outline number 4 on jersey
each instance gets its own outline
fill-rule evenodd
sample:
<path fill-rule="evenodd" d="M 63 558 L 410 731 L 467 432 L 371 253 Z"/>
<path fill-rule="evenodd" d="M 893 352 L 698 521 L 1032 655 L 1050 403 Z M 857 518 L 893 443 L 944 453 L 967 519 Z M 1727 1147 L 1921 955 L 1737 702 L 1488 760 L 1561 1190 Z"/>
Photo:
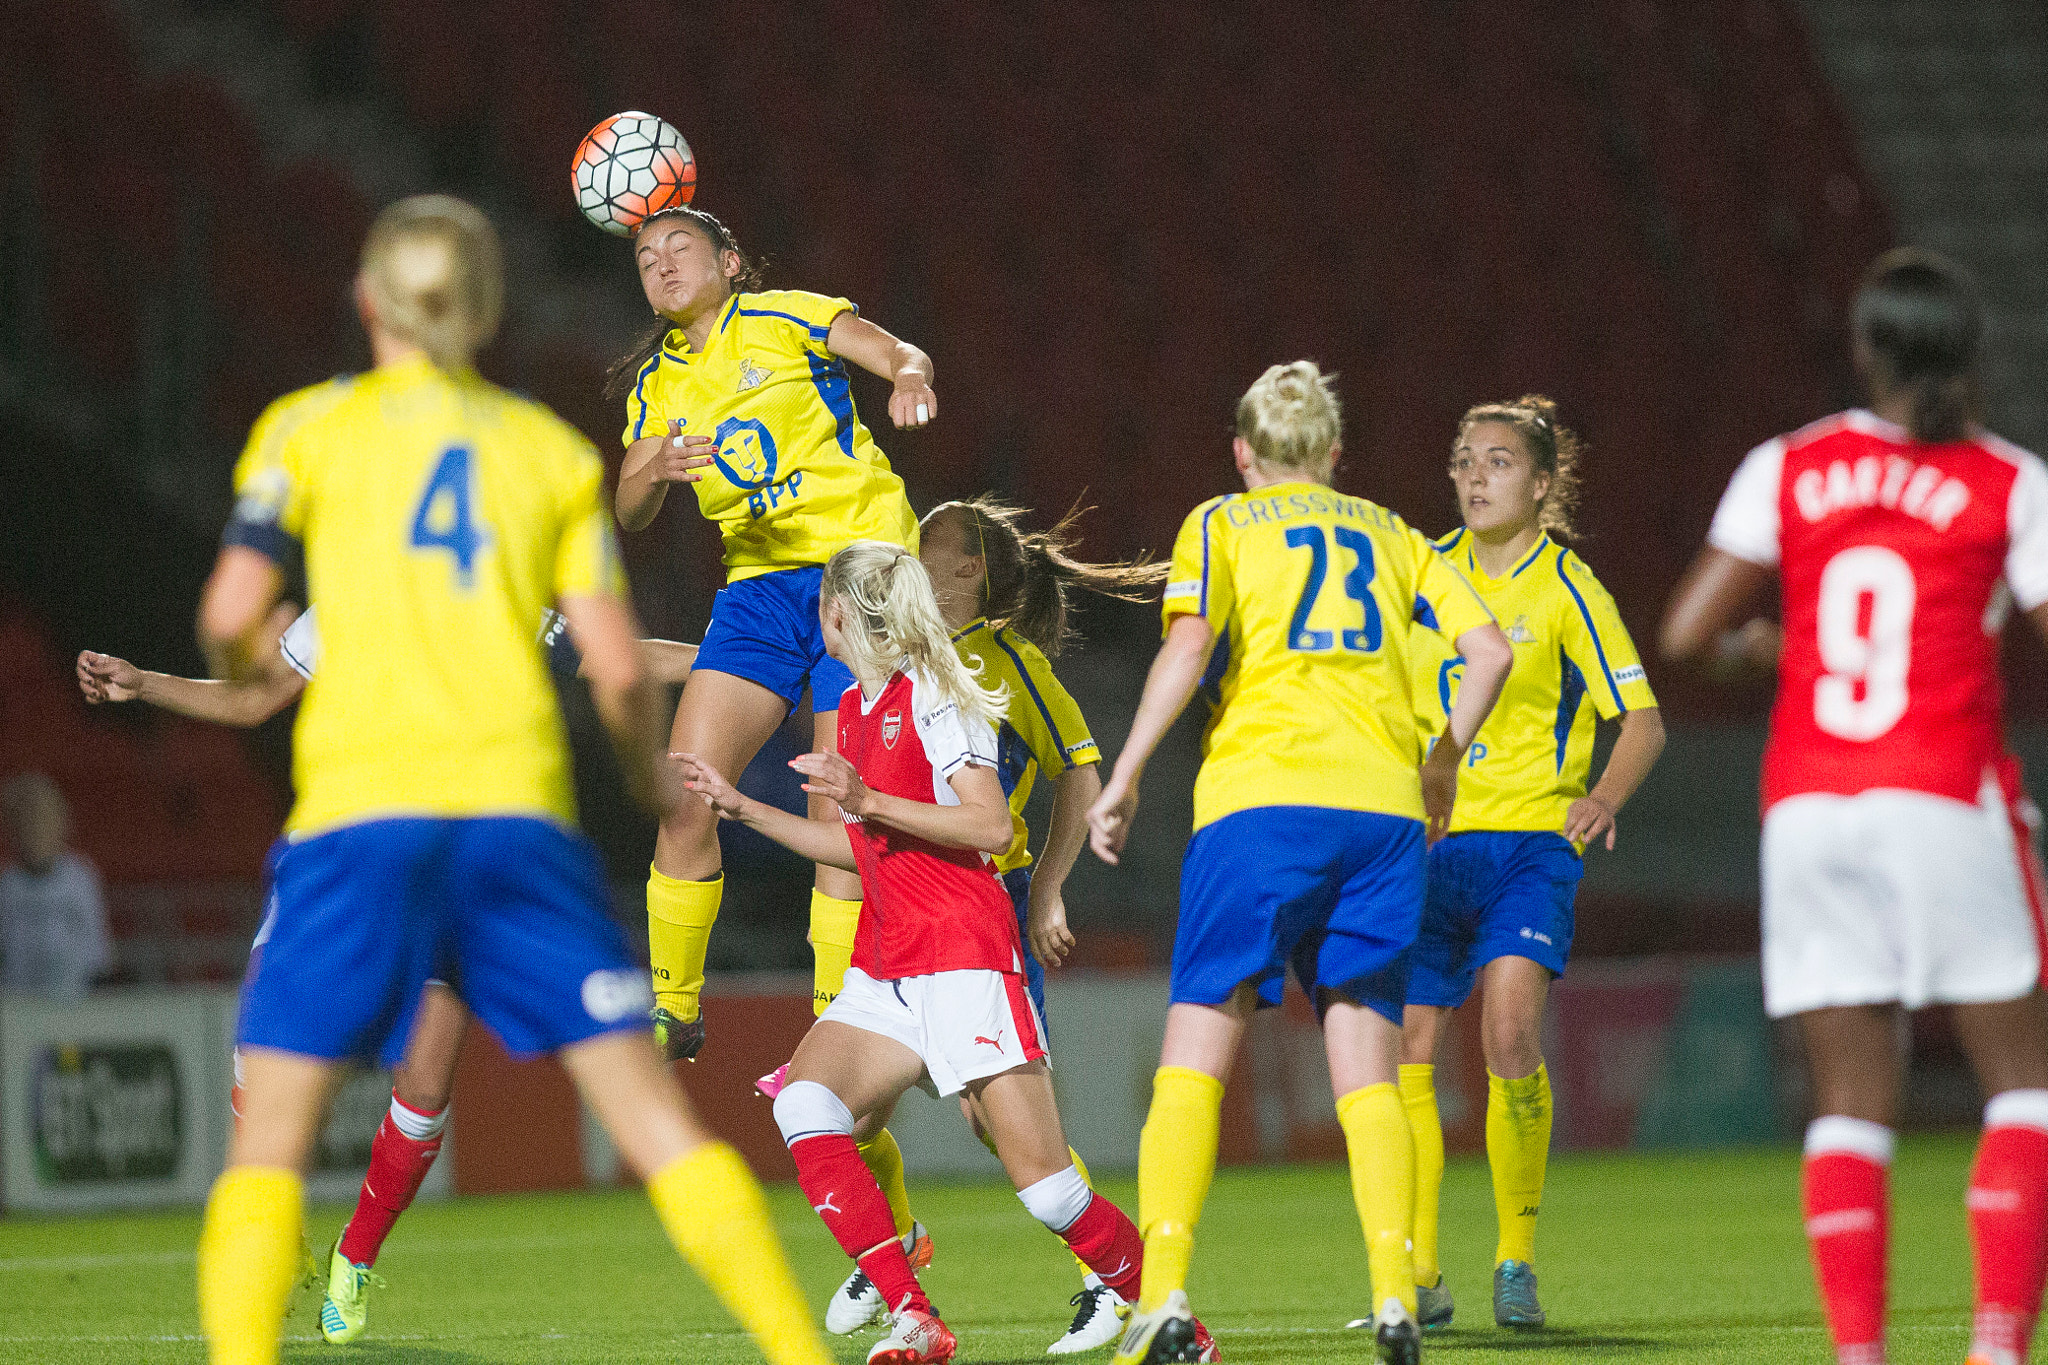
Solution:
<path fill-rule="evenodd" d="M 455 446 L 444 451 L 424 489 L 412 520 L 410 544 L 416 550 L 444 550 L 454 557 L 458 586 L 466 589 L 472 586 L 475 558 L 489 538 L 473 517 L 471 453 L 467 447 Z"/>

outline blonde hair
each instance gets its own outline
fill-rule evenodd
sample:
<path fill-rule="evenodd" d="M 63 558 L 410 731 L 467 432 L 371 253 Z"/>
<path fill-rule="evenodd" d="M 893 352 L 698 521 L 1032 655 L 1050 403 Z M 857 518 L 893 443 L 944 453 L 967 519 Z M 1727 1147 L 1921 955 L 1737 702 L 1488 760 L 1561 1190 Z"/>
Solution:
<path fill-rule="evenodd" d="M 502 314 L 504 291 L 502 252 L 496 232 L 485 214 L 465 201 L 446 195 L 419 195 L 402 200 L 381 212 L 370 229 L 363 252 L 359 276 L 373 303 L 377 322 L 392 334 L 423 349 L 436 366 L 447 371 L 463 367 L 496 332 Z"/>
<path fill-rule="evenodd" d="M 842 629 L 851 670 L 865 685 L 882 680 L 899 670 L 920 674 L 964 714 L 994 727 L 1002 722 L 1009 699 L 1008 687 L 984 688 L 956 651 L 940 610 L 928 575 L 916 556 L 901 547 L 872 540 L 858 540 L 841 549 L 825 566 L 820 589 L 822 599 L 839 601 L 845 614 Z"/>
<path fill-rule="evenodd" d="M 1261 462 L 1317 475 L 1326 474 L 1332 451 L 1342 443 L 1341 405 L 1333 387 L 1334 376 L 1324 376 L 1315 362 L 1304 360 L 1269 367 L 1241 398 L 1236 411 L 1236 435 L 1247 442 Z"/>

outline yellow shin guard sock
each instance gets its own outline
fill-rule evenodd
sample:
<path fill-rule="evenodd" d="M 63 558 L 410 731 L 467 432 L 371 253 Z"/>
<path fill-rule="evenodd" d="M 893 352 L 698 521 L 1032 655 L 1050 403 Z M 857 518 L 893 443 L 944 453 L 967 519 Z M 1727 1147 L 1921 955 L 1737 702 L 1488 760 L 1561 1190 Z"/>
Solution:
<path fill-rule="evenodd" d="M 889 1205 L 898 1237 L 902 1237 L 912 1231 L 913 1219 L 909 1204 L 903 1158 L 899 1146 L 891 1133 L 885 1127 L 867 1142 L 857 1144 L 857 1151 L 879 1185 Z"/>
<path fill-rule="evenodd" d="M 646 893 L 651 967 L 657 1005 L 686 1023 L 698 1019 L 708 940 L 718 914 L 723 888 L 723 874 L 708 881 L 688 881 L 672 878 L 651 867 Z"/>
<path fill-rule="evenodd" d="M 1154 1091 L 1141 1138 L 1139 1166 L 1140 1227 L 1146 1244 L 1139 1311 L 1153 1311 L 1176 1289 L 1184 1289 L 1192 1257 L 1195 1229 L 1214 1174 L 1218 1149 L 1223 1082 L 1191 1068 L 1162 1066 L 1155 1072 Z"/>
<path fill-rule="evenodd" d="M 292 1285 L 300 1270 L 300 1241 L 303 1216 L 301 1180 L 286 1169 L 242 1166 L 229 1169 L 217 1180 L 207 1203 L 198 1250 L 198 1290 L 201 1321 L 214 1365 L 271 1365 L 279 1358 L 281 1330 Z"/>
<path fill-rule="evenodd" d="M 737 1153 L 723 1142 L 707 1141 L 662 1167 L 647 1182 L 648 1195 L 672 1243 L 737 1321 L 746 1329 L 771 1365 L 830 1365 L 832 1359 L 814 1325 L 811 1310 L 799 1288 L 775 1233 L 760 1186 Z"/>
<path fill-rule="evenodd" d="M 1407 1115 L 1397 1086 L 1383 1082 L 1354 1090 L 1336 1100 L 1336 1112 L 1346 1140 L 1355 1203 L 1367 1244 L 1375 1308 L 1389 1297 L 1398 1298 L 1412 1316 L 1416 1313 L 1416 1278 L 1409 1238 L 1414 1219 L 1415 1159 Z"/>
<path fill-rule="evenodd" d="M 810 905 L 809 939 L 814 954 L 814 983 L 813 1004 L 814 1016 L 820 1015 L 842 989 L 845 976 L 850 966 L 862 902 L 831 897 L 813 888 Z"/>
<path fill-rule="evenodd" d="M 1440 1193 L 1445 1164 L 1443 1134 L 1433 1080 L 1434 1066 L 1429 1064 L 1404 1064 L 1399 1067 L 1399 1089 L 1411 1131 L 1415 1155 L 1415 1208 L 1412 1237 L 1415 1272 L 1419 1285 L 1436 1285 L 1441 1275 L 1438 1253 Z"/>
<path fill-rule="evenodd" d="M 1486 1143 L 1499 1225 L 1496 1264 L 1510 1259 L 1533 1263 L 1535 1231 L 1542 1198 L 1553 1119 L 1552 1095 L 1546 1069 L 1542 1064 L 1530 1076 L 1507 1080 L 1489 1072 L 1489 1095 L 1486 1124 Z"/>

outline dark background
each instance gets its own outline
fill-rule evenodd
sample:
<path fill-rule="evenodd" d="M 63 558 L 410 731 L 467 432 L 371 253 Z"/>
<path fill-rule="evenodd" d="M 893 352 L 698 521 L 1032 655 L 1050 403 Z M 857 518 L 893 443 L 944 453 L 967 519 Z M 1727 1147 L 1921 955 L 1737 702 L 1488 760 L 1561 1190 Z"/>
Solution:
<path fill-rule="evenodd" d="M 603 371 L 648 321 L 626 244 L 583 223 L 570 196 L 569 154 L 591 123 L 631 107 L 679 126 L 699 158 L 698 205 L 721 215 L 779 286 L 839 294 L 934 356 L 943 415 L 924 433 L 889 431 L 879 381 L 856 380 L 856 397 L 918 506 L 990 489 L 1053 516 L 1084 499 L 1089 552 L 1163 552 L 1190 506 L 1233 485 L 1226 444 L 1234 400 L 1267 364 L 1307 355 L 1340 375 L 1348 428 L 1339 482 L 1438 532 L 1454 523 L 1442 466 L 1458 416 L 1471 403 L 1546 391 L 1591 444 L 1580 547 L 1645 642 L 1734 465 L 1753 443 L 1855 401 L 1841 326 L 1857 275 L 1894 240 L 1947 246 L 1981 269 L 2001 319 L 2026 292 L 2003 271 L 2005 240 L 1946 238 L 1935 206 L 1978 192 L 1940 141 L 1969 135 L 1966 81 L 1927 55 L 1971 36 L 1960 18 L 1919 35 L 1908 10 L 1785 0 L 1580 0 L 1576 3 L 947 4 L 878 0 L 731 5 L 565 0 L 0 0 L 0 203 L 0 771 L 44 767 L 71 793 L 81 845 L 120 887 L 247 885 L 283 810 L 288 723 L 235 740 L 145 712 L 85 711 L 68 676 L 83 646 L 194 673 L 191 615 L 227 509 L 233 458 L 265 402 L 368 360 L 347 296 L 361 234 L 384 202 L 430 188 L 472 197 L 499 222 L 511 260 L 510 318 L 481 368 L 564 412 L 616 463 L 622 415 L 600 398 Z M 1651 665 L 1675 735 L 1667 759 L 1623 820 L 1623 851 L 1593 858 L 1581 917 L 1584 952 L 1748 947 L 1754 940 L 1754 769 L 1767 693 L 1708 686 Z M 1191 731 L 1153 769 L 1139 847 L 1116 874 L 1084 860 L 1068 900 L 1099 961 L 1155 958 L 1169 929 L 1194 756 Z M 682 502 L 625 542 L 639 608 L 654 634 L 697 639 L 719 580 L 716 535 Z M 801 965 L 804 868 L 754 847 L 733 846 L 736 881 L 714 949 L 723 965 Z M 1151 611 L 1104 604 L 1084 616 L 1085 641 L 1060 667 L 1113 755 L 1156 633 Z M 651 827 L 621 806 L 581 696 L 572 694 L 587 817 L 629 902 L 651 846 Z M 2024 444 L 2048 435 L 2011 363 L 1992 373 L 1992 420 Z M 2048 704 L 2036 647 L 2022 645 L 2012 673 L 2020 717 Z M 1982 41 L 2048 52 L 2038 25 Z M 2019 324 L 1994 334 L 2009 363 L 2032 334 Z M 1922 76 L 1955 98 L 1913 103 Z M 1895 67 L 1859 84 L 1872 51 Z M 1899 138 L 1936 143 L 1917 163 Z"/>

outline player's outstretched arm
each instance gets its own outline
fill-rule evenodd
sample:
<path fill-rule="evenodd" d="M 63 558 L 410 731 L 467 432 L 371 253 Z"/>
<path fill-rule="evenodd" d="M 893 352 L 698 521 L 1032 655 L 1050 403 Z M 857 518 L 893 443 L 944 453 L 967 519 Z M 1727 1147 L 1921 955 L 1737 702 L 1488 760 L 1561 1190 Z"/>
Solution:
<path fill-rule="evenodd" d="M 893 389 L 889 405 L 890 418 L 898 428 L 922 427 L 937 416 L 938 408 L 934 390 L 935 374 L 929 355 L 852 312 L 841 312 L 832 322 L 826 342 L 829 351 L 892 383 Z"/>
<path fill-rule="evenodd" d="M 647 678 L 638 644 L 639 626 L 629 605 L 609 594 L 561 598 L 559 606 L 582 658 L 581 672 L 589 682 L 594 705 L 610 737 L 630 793 L 647 810 L 664 816 L 687 797 L 679 774 L 661 757 L 666 747 L 667 726 L 660 697 Z"/>
<path fill-rule="evenodd" d="M 1189 613 L 1174 618 L 1150 670 L 1130 732 L 1102 792 L 1087 812 L 1091 846 L 1099 857 L 1113 865 L 1118 862 L 1138 806 L 1138 786 L 1150 757 L 1193 695 L 1209 657 L 1215 634 L 1207 618 Z"/>
<path fill-rule="evenodd" d="M 1062 886 L 1088 839 L 1088 811 L 1103 791 L 1098 763 L 1070 766 L 1055 782 L 1046 842 L 1033 869 L 1027 905 L 1026 945 L 1044 966 L 1057 968 L 1076 943 L 1068 925 Z"/>
<path fill-rule="evenodd" d="M 117 657 L 85 651 L 79 657 L 76 675 L 88 703 L 140 701 L 197 720 L 249 729 L 275 716 L 302 693 L 306 680 L 288 667 L 279 666 L 260 679 L 244 682 L 199 680 L 143 670 Z"/>
<path fill-rule="evenodd" d="M 1591 791 L 1568 808 L 1562 834 L 1568 840 L 1590 844 L 1604 833 L 1606 849 L 1613 850 L 1616 838 L 1615 827 L 1619 811 L 1645 779 L 1665 746 L 1666 735 L 1659 708 L 1649 707 L 1624 713 L 1620 719 L 1620 731 L 1603 773 Z"/>
<path fill-rule="evenodd" d="M 659 639 L 641 639 L 638 644 L 643 664 L 650 680 L 656 684 L 670 686 L 683 684 L 693 669 L 699 645 Z"/>
<path fill-rule="evenodd" d="M 810 753 L 791 760 L 790 766 L 805 776 L 803 791 L 832 799 L 846 814 L 884 824 L 943 847 L 970 849 L 994 855 L 1006 851 L 1013 839 L 1013 825 L 1006 798 L 993 769 L 969 762 L 947 778 L 959 801 L 951 806 L 903 798 L 869 788 L 849 762 L 837 753 Z"/>
<path fill-rule="evenodd" d="M 848 871 L 858 871 L 849 834 L 843 822 L 811 820 L 743 795 L 714 768 L 691 753 L 670 753 L 669 758 L 681 774 L 688 790 L 697 794 L 723 818 L 739 821 L 810 861 Z"/>
<path fill-rule="evenodd" d="M 1769 582 L 1772 570 L 1710 546 L 1702 550 L 1676 588 L 1660 630 L 1661 657 L 1670 662 L 1695 662 L 1711 659 L 1723 667 L 1775 668 L 1778 634 L 1766 623 L 1753 623 L 1737 631 L 1737 623 Z"/>

